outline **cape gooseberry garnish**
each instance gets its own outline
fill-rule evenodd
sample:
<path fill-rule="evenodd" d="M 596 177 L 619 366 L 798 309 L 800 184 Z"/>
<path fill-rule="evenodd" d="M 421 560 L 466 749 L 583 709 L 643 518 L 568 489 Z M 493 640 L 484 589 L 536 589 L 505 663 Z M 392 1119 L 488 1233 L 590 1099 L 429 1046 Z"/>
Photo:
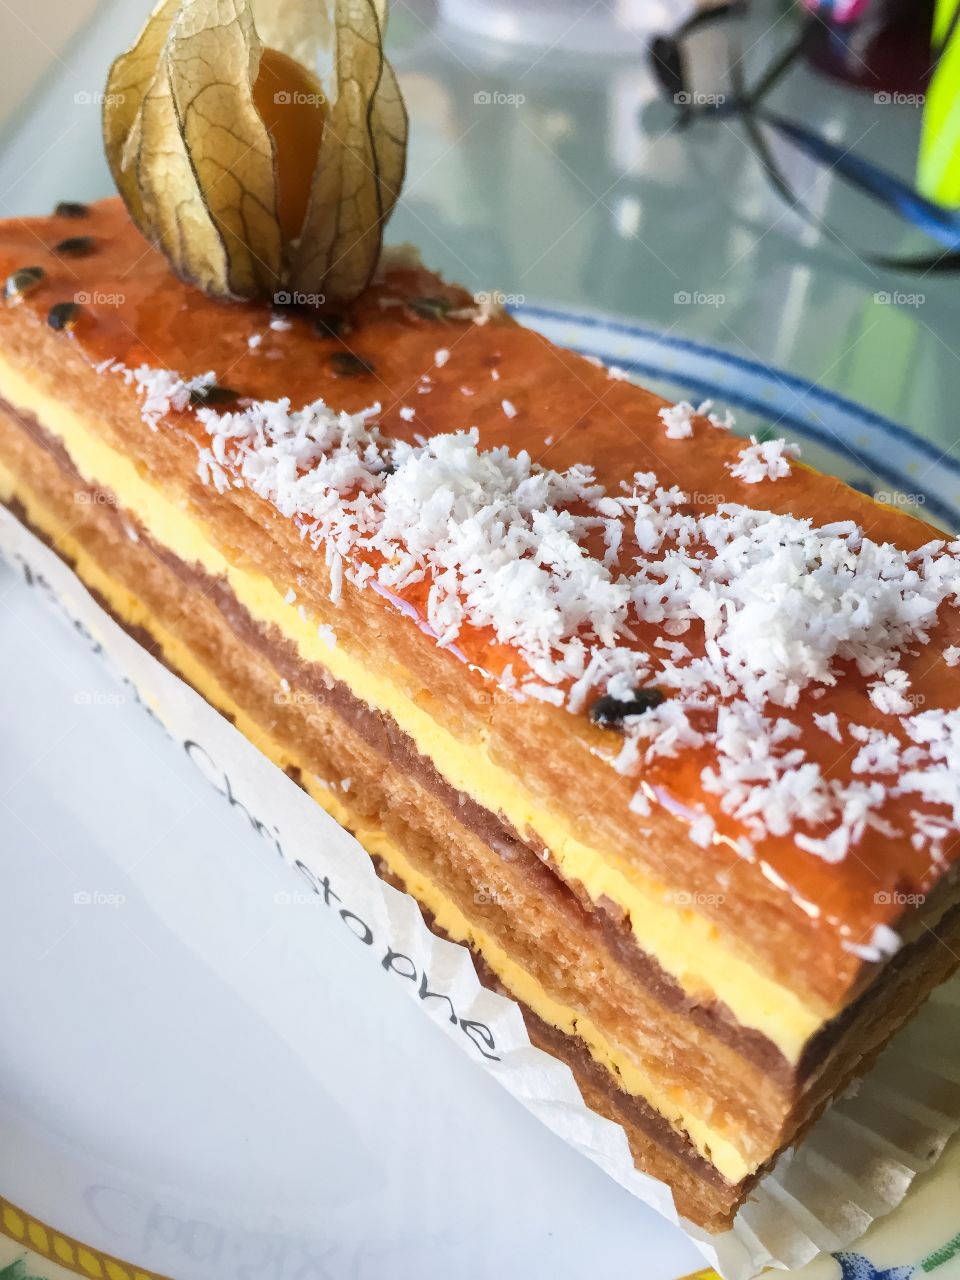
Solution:
<path fill-rule="evenodd" d="M 94 252 L 96 241 L 91 237 L 85 236 L 69 237 L 58 243 L 54 248 L 54 253 L 62 257 L 81 257 L 88 256 Z"/>
<path fill-rule="evenodd" d="M 30 266 L 18 270 L 11 274 L 5 281 L 4 291 L 6 298 L 19 298 L 31 292 L 43 281 L 45 273 L 41 267 Z"/>
<path fill-rule="evenodd" d="M 354 298 L 371 278 L 380 253 L 383 226 L 398 196 L 405 165 L 407 120 L 396 77 L 383 52 L 386 0 L 160 0 L 135 45 L 113 63 L 106 87 L 103 118 L 106 151 L 114 179 L 134 222 L 180 275 L 216 297 L 267 298 L 282 289 L 324 296 L 334 303 Z M 312 68 L 329 67 L 321 78 Z"/>
<path fill-rule="evenodd" d="M 80 202 L 62 201 L 55 206 L 54 215 L 56 216 L 74 219 L 79 219 L 87 217 L 90 213 L 89 206 Z"/>
<path fill-rule="evenodd" d="M 660 705 L 664 700 L 664 694 L 655 688 L 641 688 L 635 690 L 630 700 L 621 700 L 608 695 L 603 695 L 594 702 L 590 709 L 590 719 L 601 727 L 620 728 L 625 717 L 640 715 Z"/>
<path fill-rule="evenodd" d="M 81 308 L 79 304 L 69 301 L 56 303 L 50 308 L 47 319 L 50 327 L 57 331 L 67 330 L 73 327 L 79 318 Z"/>

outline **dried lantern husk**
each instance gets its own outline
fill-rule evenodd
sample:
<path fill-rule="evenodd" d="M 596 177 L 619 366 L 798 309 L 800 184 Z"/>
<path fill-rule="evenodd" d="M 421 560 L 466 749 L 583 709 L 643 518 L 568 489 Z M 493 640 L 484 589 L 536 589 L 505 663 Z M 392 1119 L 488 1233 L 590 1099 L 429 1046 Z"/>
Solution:
<path fill-rule="evenodd" d="M 104 141 L 114 179 L 135 224 L 167 257 L 176 273 L 215 297 L 266 298 L 281 289 L 335 302 L 354 298 L 368 283 L 380 255 L 383 227 L 400 191 L 405 165 L 407 118 L 396 77 L 383 52 L 385 13 L 384 0 L 160 0 L 134 46 L 113 63 L 104 99 Z M 316 156 L 283 155 L 256 104 L 254 90 L 265 50 L 275 50 L 293 59 L 322 89 L 314 106 L 323 114 Z M 295 235 L 284 234 L 279 213 L 283 165 L 310 163 L 312 167 L 302 221 Z M 314 70 L 322 64 L 330 69 L 322 78 Z"/>

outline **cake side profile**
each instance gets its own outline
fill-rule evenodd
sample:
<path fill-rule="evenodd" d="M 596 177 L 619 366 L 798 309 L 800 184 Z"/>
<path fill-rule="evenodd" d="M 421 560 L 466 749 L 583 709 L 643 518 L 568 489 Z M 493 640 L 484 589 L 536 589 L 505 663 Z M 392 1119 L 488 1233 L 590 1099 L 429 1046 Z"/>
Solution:
<path fill-rule="evenodd" d="M 401 253 L 386 256 L 371 286 L 339 311 L 214 301 L 179 279 L 139 237 L 118 200 L 0 227 L 0 272 L 8 282 L 0 319 L 0 497 L 74 568 L 111 612 L 360 839 L 384 877 L 416 896 L 435 930 L 472 948 L 483 980 L 521 1003 L 532 1040 L 569 1063 L 589 1104 L 625 1127 L 637 1165 L 670 1184 L 680 1213 L 714 1230 L 725 1226 L 765 1167 L 798 1137 L 957 963 L 960 920 L 956 841 L 960 804 L 960 544 L 801 465 L 784 442 L 743 442 L 707 409 L 671 405 L 481 306 Z"/>

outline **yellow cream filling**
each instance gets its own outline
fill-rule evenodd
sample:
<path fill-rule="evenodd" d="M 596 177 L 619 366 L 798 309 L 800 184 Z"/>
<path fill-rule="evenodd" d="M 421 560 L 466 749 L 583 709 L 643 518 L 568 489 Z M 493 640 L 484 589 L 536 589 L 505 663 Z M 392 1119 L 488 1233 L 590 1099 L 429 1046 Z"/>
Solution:
<path fill-rule="evenodd" d="M 593 1058 L 612 1073 L 627 1093 L 643 1098 L 672 1124 L 687 1134 L 695 1148 L 729 1181 L 736 1184 L 756 1169 L 729 1139 L 687 1109 L 630 1060 L 624 1057 L 592 1021 L 551 996 L 536 978 L 511 959 L 496 940 L 468 921 L 456 905 L 409 863 L 393 840 L 382 829 L 358 823 L 349 808 L 336 794 L 303 771 L 303 764 L 240 708 L 188 646 L 166 629 L 132 592 L 116 582 L 49 513 L 40 501 L 16 482 L 0 462 L 0 492 L 5 498 L 15 494 L 24 504 L 32 523 L 54 538 L 57 548 L 74 563 L 81 579 L 104 598 L 119 618 L 144 627 L 161 646 L 165 657 L 214 707 L 230 717 L 238 730 L 281 769 L 296 766 L 304 775 L 304 785 L 312 797 L 342 825 L 349 828 L 369 853 L 381 856 L 410 893 L 429 909 L 446 935 L 478 951 L 511 993 L 545 1021 L 584 1042 Z"/>
<path fill-rule="evenodd" d="M 38 391 L 13 367 L 0 358 L 0 389 L 10 404 L 29 413 L 60 438 L 78 472 L 89 482 L 114 493 L 155 540 L 183 560 L 227 581 L 240 603 L 259 621 L 275 624 L 307 661 L 318 662 L 365 703 L 392 717 L 424 756 L 429 757 L 449 783 L 492 812 L 501 813 L 518 832 L 533 832 L 544 841 L 565 877 L 581 883 L 594 902 L 605 896 L 625 910 L 639 945 L 690 994 L 702 1000 L 714 996 L 727 1005 L 741 1025 L 764 1033 L 792 1064 L 797 1062 L 807 1041 L 834 1012 L 820 1004 L 809 1003 L 756 967 L 756 961 L 739 945 L 720 938 L 716 925 L 696 912 L 669 902 L 668 891 L 623 857 L 588 846 L 575 836 L 563 815 L 538 803 L 519 779 L 492 761 L 482 740 L 460 740 L 360 656 L 353 656 L 341 643 L 331 647 L 317 632 L 318 619 L 304 617 L 265 575 L 231 563 L 182 501 L 173 499 L 142 476 L 132 460 L 106 444 L 75 410 Z"/>

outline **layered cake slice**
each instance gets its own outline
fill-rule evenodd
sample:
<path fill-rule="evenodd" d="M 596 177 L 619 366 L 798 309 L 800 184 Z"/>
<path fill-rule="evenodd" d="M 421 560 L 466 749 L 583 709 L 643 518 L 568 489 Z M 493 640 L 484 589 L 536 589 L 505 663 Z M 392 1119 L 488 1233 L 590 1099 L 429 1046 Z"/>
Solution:
<path fill-rule="evenodd" d="M 179 279 L 140 237 L 118 200 L 0 226 L 0 270 L 8 282 L 0 317 L 0 497 L 74 569 L 110 612 L 357 836 L 386 878 L 416 896 L 434 930 L 470 947 L 484 981 L 520 1002 L 532 1040 L 569 1064 L 589 1105 L 624 1126 L 638 1167 L 669 1183 L 681 1214 L 713 1230 L 725 1227 L 763 1169 L 790 1145 L 959 961 L 957 837 L 960 814 L 960 547 L 924 524 L 805 468 L 784 442 L 743 442 L 715 416 L 665 402 L 492 311 L 399 252 L 386 255 L 371 285 L 338 310 L 215 300 Z"/>

